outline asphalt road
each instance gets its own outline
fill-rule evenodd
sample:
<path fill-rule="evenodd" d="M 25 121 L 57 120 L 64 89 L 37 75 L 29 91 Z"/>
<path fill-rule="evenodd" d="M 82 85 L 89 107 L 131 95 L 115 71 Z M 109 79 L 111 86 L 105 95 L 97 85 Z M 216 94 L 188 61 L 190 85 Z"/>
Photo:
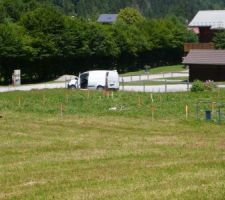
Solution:
<path fill-rule="evenodd" d="M 142 86 L 120 86 L 120 90 L 125 91 L 144 92 L 170 92 L 183 92 L 188 91 L 191 87 L 191 83 L 188 87 L 188 85 L 184 83 L 185 84 L 172 84 L 162 85 Z M 59 82 L 61 83 L 51 83 L 35 84 L 16 86 L 4 86 L 0 87 L 0 92 L 4 92 L 21 91 L 40 90 L 45 89 L 66 88 L 67 87 L 67 83 L 63 82 Z M 162 77 L 161 73 L 160 75 L 148 75 L 153 79 L 158 78 L 162 78 Z M 184 73 L 174 73 L 173 76 L 179 77 L 179 75 L 183 77 L 184 75 Z M 141 80 L 145 80 L 143 79 L 146 78 L 147 75 L 143 75 Z M 225 85 L 219 85 L 220 88 L 225 88 Z M 171 74 L 169 73 L 166 74 L 171 77 Z M 136 81 L 138 80 L 134 79 L 132 80 Z M 137 79 L 139 80 L 139 76 L 136 77 L 138 77 Z M 164 76 L 166 75 L 165 73 Z"/>
<path fill-rule="evenodd" d="M 120 90 L 125 91 L 145 92 L 182 92 L 187 91 L 187 84 L 168 84 L 167 86 L 163 85 L 145 86 L 120 86 Z M 16 86 L 0 87 L 0 92 L 4 92 L 21 91 L 39 90 L 46 89 L 65 88 L 66 88 L 66 84 L 64 83 L 50 83 L 46 84 L 38 84 L 28 85 Z"/>
<path fill-rule="evenodd" d="M 4 86 L 0 87 L 0 92 L 4 92 L 19 91 L 25 91 L 36 90 L 49 89 L 62 88 L 66 88 L 66 83 L 45 83 L 43 84 L 32 84 L 28 85 L 14 86 Z"/>

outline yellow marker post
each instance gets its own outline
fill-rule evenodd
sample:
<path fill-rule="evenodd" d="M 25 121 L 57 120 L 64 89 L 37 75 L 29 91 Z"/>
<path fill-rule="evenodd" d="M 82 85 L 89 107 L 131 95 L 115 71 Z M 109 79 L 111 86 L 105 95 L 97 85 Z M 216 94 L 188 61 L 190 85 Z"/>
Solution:
<path fill-rule="evenodd" d="M 141 106 L 141 98 L 142 97 L 138 96 L 137 101 L 138 106 Z"/>
<path fill-rule="evenodd" d="M 186 119 L 188 119 L 189 109 L 188 105 L 186 105 L 185 108 L 186 115 Z"/>
<path fill-rule="evenodd" d="M 153 95 L 151 92 L 151 98 L 152 104 L 154 102 Z"/>

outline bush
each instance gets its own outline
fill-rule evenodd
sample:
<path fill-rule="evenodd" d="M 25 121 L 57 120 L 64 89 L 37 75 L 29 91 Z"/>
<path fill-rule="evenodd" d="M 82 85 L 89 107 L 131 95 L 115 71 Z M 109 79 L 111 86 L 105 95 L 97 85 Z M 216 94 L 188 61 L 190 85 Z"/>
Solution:
<path fill-rule="evenodd" d="M 195 80 L 192 85 L 191 91 L 194 92 L 204 91 L 205 87 L 203 82 L 199 80 Z"/>
<path fill-rule="evenodd" d="M 212 91 L 217 88 L 217 86 L 213 81 L 209 80 L 208 80 L 205 82 L 203 82 L 199 80 L 195 80 L 192 85 L 191 91 L 193 92 L 197 92 L 206 90 L 208 91 Z"/>
<path fill-rule="evenodd" d="M 211 91 L 217 88 L 217 86 L 213 81 L 209 80 L 207 80 L 204 84 L 204 89 L 210 91 Z"/>

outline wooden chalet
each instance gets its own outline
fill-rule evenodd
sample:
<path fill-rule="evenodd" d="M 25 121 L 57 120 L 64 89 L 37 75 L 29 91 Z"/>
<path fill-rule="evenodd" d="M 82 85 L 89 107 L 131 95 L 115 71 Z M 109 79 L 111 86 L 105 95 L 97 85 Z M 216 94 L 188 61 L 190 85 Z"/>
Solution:
<path fill-rule="evenodd" d="M 189 24 L 189 29 L 191 29 L 197 34 L 199 39 L 199 43 L 184 44 L 184 48 L 185 52 L 189 52 L 189 50 L 194 49 L 214 49 L 214 46 L 212 42 L 214 37 L 215 33 L 221 30 L 225 29 L 225 10 L 208 10 L 204 11 L 199 11 Z"/>
<path fill-rule="evenodd" d="M 189 66 L 189 80 L 191 81 L 198 80 L 207 81 L 205 80 L 221 81 L 225 81 L 225 50 L 204 50 L 200 49 L 198 50 L 190 50 L 190 51 L 186 57 L 184 58 L 183 63 L 184 64 Z"/>

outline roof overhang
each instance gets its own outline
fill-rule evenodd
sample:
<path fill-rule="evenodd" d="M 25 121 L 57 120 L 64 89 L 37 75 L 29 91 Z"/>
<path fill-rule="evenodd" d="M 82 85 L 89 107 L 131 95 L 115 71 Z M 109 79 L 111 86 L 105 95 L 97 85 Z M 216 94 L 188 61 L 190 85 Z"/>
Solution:
<path fill-rule="evenodd" d="M 184 59 L 182 63 L 186 65 L 224 65 L 225 67 L 225 50 L 190 50 L 190 51 L 186 57 Z"/>
<path fill-rule="evenodd" d="M 199 11 L 192 20 L 189 24 L 189 27 L 209 27 L 214 30 L 221 29 L 225 29 L 225 10 L 207 10 L 203 11 Z"/>

